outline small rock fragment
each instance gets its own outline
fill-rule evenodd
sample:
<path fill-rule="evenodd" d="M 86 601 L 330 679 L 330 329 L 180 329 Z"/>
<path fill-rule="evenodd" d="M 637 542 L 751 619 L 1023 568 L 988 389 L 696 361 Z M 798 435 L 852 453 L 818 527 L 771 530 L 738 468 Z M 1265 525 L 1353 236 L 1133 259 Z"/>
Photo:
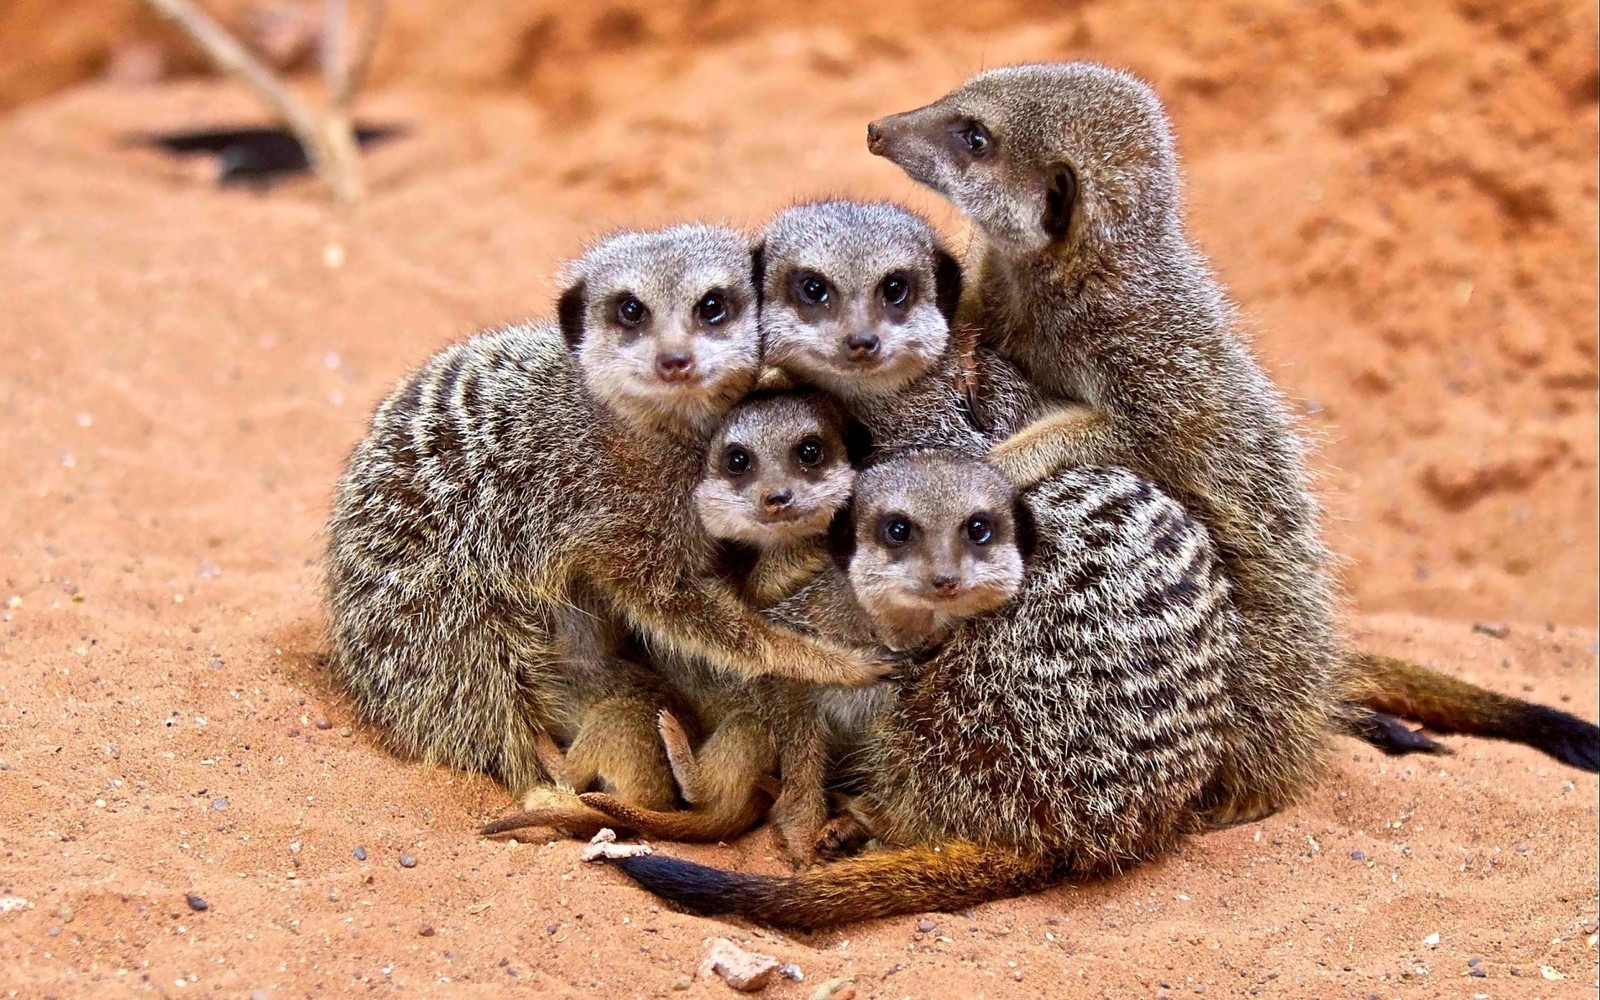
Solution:
<path fill-rule="evenodd" d="M 202 912 L 208 910 L 210 905 L 206 900 L 198 895 L 190 893 L 186 895 L 186 901 L 190 910 L 197 912 Z"/>
<path fill-rule="evenodd" d="M 212 809 L 216 811 L 224 811 L 228 809 L 230 804 L 226 797 L 213 798 L 210 804 Z"/>
<path fill-rule="evenodd" d="M 721 978 L 727 985 L 740 992 L 755 992 L 764 989 L 770 982 L 779 965 L 778 960 L 770 956 L 743 950 L 726 938 L 717 938 L 712 941 L 709 953 L 699 968 L 699 976 L 703 978 L 715 975 Z"/>
<path fill-rule="evenodd" d="M 918 930 L 925 933 L 932 932 L 936 927 L 935 921 L 928 917 L 924 917 L 918 920 L 917 925 Z"/>
<path fill-rule="evenodd" d="M 400 865 L 405 868 L 414 868 L 417 864 L 416 859 L 411 855 L 407 853 L 401 853 L 398 860 Z"/>
<path fill-rule="evenodd" d="M 788 963 L 780 965 L 776 971 L 779 976 L 794 982 L 802 982 L 805 976 L 799 966 L 793 963 Z"/>
<path fill-rule="evenodd" d="M 332 728 L 332 722 L 325 717 L 320 717 L 315 720 L 314 725 L 318 730 L 327 730 Z"/>
<path fill-rule="evenodd" d="M 419 926 L 418 931 L 418 935 L 425 937 L 433 937 L 436 933 L 436 929 L 430 924 L 424 923 Z"/>
<path fill-rule="evenodd" d="M 367 854 L 363 846 L 356 846 L 353 850 L 353 856 L 359 861 L 365 861 L 367 858 Z"/>
<path fill-rule="evenodd" d="M 810 1000 L 854 1000 L 856 994 L 854 977 L 840 977 L 827 980 L 821 983 L 811 995 Z"/>
<path fill-rule="evenodd" d="M 339 732 L 341 737 L 349 738 L 353 735 L 353 731 L 351 727 L 341 727 Z"/>
<path fill-rule="evenodd" d="M 64 924 L 71 923 L 75 917 L 75 912 L 69 905 L 63 904 L 57 909 L 57 916 Z"/>
<path fill-rule="evenodd" d="M 692 985 L 692 980 L 687 977 L 681 977 L 674 981 L 671 988 L 675 991 L 686 991 L 690 989 Z"/>
<path fill-rule="evenodd" d="M 1438 932 L 1433 932 L 1428 935 L 1422 940 L 1422 944 L 1431 948 L 1437 947 L 1440 943 L 1441 937 Z"/>
<path fill-rule="evenodd" d="M 615 832 L 609 828 L 602 828 L 594 836 L 588 844 L 583 847 L 580 856 L 581 860 L 589 862 L 647 855 L 653 853 L 652 848 L 647 843 L 629 844 L 617 844 Z"/>
<path fill-rule="evenodd" d="M 1547 980 L 1563 980 L 1568 977 L 1549 965 L 1542 965 L 1540 968 L 1541 977 Z"/>
<path fill-rule="evenodd" d="M 1366 856 L 1364 851 L 1360 850 L 1355 850 L 1349 853 L 1352 860 L 1360 861 L 1365 860 Z"/>
<path fill-rule="evenodd" d="M 1499 639 L 1504 639 L 1509 635 L 1510 629 L 1508 625 L 1503 623 L 1479 621 L 1474 623 L 1472 627 L 1473 632 L 1487 635 Z"/>

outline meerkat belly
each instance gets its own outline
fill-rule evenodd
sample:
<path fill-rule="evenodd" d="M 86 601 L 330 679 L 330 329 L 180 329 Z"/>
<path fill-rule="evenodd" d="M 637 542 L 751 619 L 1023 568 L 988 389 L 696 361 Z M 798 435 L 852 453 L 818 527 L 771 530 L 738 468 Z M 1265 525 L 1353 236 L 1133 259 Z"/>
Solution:
<path fill-rule="evenodd" d="M 1031 851 L 1073 851 L 1080 865 L 1113 867 L 1148 854 L 1184 823 L 1189 809 L 1217 765 L 1222 724 L 1229 709 L 1223 677 L 1237 650 L 1237 625 L 1208 536 L 1176 503 L 1124 469 L 1061 472 L 1024 495 L 1040 536 L 1024 587 L 1011 605 L 963 625 L 877 724 L 879 767 L 873 798 L 888 805 L 890 839 L 915 841 L 954 837 Z"/>

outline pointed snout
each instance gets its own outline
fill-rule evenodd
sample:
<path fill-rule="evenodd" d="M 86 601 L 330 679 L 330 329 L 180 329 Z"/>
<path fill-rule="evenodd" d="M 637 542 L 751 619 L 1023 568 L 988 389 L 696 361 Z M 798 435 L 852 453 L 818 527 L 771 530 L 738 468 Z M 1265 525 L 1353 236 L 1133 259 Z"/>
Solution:
<path fill-rule="evenodd" d="M 777 489 L 766 492 L 762 497 L 762 506 L 765 512 L 772 515 L 783 513 L 791 507 L 793 502 L 793 493 L 787 489 Z"/>
<path fill-rule="evenodd" d="M 661 351 L 655 358 L 654 367 L 658 378 L 663 382 L 672 383 L 688 381 L 693 377 L 695 368 L 695 359 L 693 354 L 686 351 Z"/>
<path fill-rule="evenodd" d="M 846 336 L 845 345 L 849 358 L 853 361 L 862 361 L 870 359 L 877 355 L 881 346 L 880 338 L 874 333 L 870 331 L 863 331 Z"/>
<path fill-rule="evenodd" d="M 930 577 L 928 584 L 937 596 L 946 597 L 954 596 L 960 588 L 960 580 L 958 575 L 948 572 L 939 572 Z"/>

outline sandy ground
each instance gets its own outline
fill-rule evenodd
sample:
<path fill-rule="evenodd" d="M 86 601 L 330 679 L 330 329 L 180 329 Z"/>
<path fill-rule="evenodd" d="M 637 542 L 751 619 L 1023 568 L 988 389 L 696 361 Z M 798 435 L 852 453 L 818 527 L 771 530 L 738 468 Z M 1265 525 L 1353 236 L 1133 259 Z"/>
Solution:
<path fill-rule="evenodd" d="M 370 409 L 407 366 L 478 327 L 548 310 L 557 262 L 603 229 L 705 215 L 751 224 L 794 197 L 827 193 L 892 196 L 922 208 L 960 242 L 955 214 L 863 150 L 867 118 L 928 101 L 983 64 L 1085 56 L 1134 67 L 1168 95 L 1186 159 L 1193 227 L 1259 332 L 1258 347 L 1320 440 L 1318 459 L 1360 641 L 1594 719 L 1596 711 L 1597 158 L 1595 12 L 1575 4 L 1462 2 L 1413 13 L 1350 2 L 1170 8 L 1110 0 L 1057 9 L 984 3 L 846 17 L 840 3 L 787 14 L 570 12 L 523 3 L 428 34 L 414 9 L 400 16 L 365 115 L 413 129 L 369 157 L 371 198 L 342 215 L 308 182 L 263 196 L 214 192 L 185 170 L 124 142 L 131 133 L 257 118 L 257 107 L 230 85 L 195 79 L 145 88 L 85 83 L 0 118 L 0 588 L 0 898 L 0 956 L 0 992 L 24 996 L 168 994 L 300 996 L 393 991 L 486 995 L 724 996 L 723 984 L 689 981 L 712 936 L 728 935 L 800 966 L 806 981 L 773 985 L 773 996 L 808 998 L 822 981 L 853 975 L 859 998 L 1006 996 L 1594 997 L 1597 781 L 1518 747 L 1453 739 L 1455 757 L 1395 762 L 1343 741 L 1316 793 L 1277 818 L 1196 840 L 1175 857 L 1118 879 L 936 917 L 927 933 L 913 916 L 798 937 L 674 913 L 577 855 L 577 845 L 488 843 L 472 831 L 509 804 L 493 782 L 392 760 L 353 718 L 320 665 L 319 533 L 333 482 Z M 730 848 L 667 848 L 702 860 L 777 870 L 766 833 Z M 1509 624 L 1504 639 L 1472 630 L 1482 620 Z"/>

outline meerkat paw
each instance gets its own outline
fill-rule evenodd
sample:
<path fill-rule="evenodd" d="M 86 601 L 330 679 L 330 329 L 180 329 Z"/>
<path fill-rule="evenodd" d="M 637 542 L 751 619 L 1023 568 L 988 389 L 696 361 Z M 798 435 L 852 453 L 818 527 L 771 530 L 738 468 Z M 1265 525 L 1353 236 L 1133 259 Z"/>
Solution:
<path fill-rule="evenodd" d="M 685 729 L 676 717 L 668 709 L 661 709 L 657 716 L 657 726 L 671 771 L 678 786 L 679 793 L 685 802 L 693 805 L 702 802 L 704 785 L 699 766 Z"/>
<path fill-rule="evenodd" d="M 855 855 L 872 839 L 872 833 L 858 818 L 847 813 L 833 818 L 823 826 L 814 843 L 814 855 L 822 861 L 834 861 Z"/>
<path fill-rule="evenodd" d="M 827 819 L 826 802 L 819 789 L 813 794 L 794 793 L 786 785 L 778 794 L 769 815 L 780 851 L 796 869 L 816 863 L 817 858 L 817 845 Z"/>
<path fill-rule="evenodd" d="M 1065 467 L 1082 463 L 1079 440 L 1104 425 L 1105 417 L 1101 412 L 1082 404 L 1068 404 L 1055 409 L 990 447 L 984 458 L 1016 488 L 1021 489 L 1034 485 Z"/>

